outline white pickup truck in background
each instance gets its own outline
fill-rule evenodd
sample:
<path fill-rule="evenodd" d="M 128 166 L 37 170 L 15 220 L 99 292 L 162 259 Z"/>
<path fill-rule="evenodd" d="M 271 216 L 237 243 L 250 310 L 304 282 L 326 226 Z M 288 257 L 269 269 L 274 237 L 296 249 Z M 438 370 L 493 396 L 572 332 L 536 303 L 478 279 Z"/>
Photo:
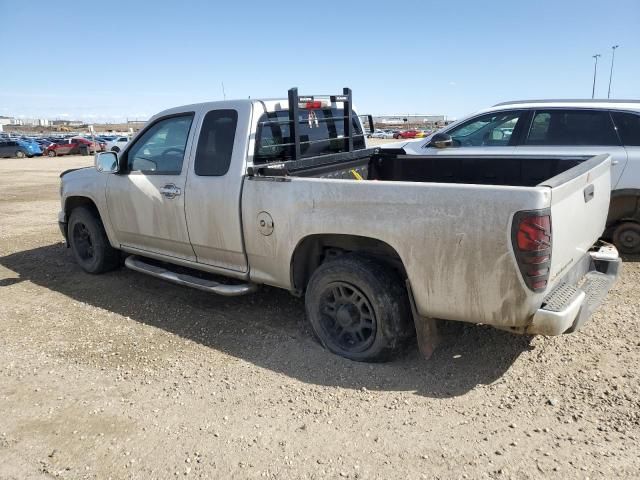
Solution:
<path fill-rule="evenodd" d="M 327 97 L 301 96 L 292 88 L 287 99 L 223 101 L 178 107 L 156 114 L 119 155 L 107 151 L 96 156 L 96 166 L 62 173 L 60 226 L 77 262 L 88 273 L 101 273 L 119 266 L 123 257 L 128 268 L 166 280 L 223 295 L 245 295 L 266 284 L 304 295 L 308 320 L 323 345 L 331 351 L 353 360 L 383 360 L 395 354 L 416 332 L 428 335 L 430 318 L 488 324 L 517 333 L 556 335 L 578 329 L 603 299 L 616 278 L 620 261 L 615 247 L 597 242 L 605 227 L 611 188 L 611 157 L 500 155 L 471 157 L 411 156 L 398 152 L 367 149 L 362 125 L 352 108 L 351 90 Z"/>

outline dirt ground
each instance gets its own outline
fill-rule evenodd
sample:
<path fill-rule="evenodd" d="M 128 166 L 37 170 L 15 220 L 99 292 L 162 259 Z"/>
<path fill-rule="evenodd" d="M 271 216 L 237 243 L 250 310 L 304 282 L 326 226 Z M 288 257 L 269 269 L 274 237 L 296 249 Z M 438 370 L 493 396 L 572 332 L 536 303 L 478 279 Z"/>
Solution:
<path fill-rule="evenodd" d="M 279 479 L 372 478 L 388 479 L 441 478 L 640 478 L 640 328 L 639 324 L 640 270 L 637 259 L 626 260 L 621 280 L 583 332 L 554 338 L 516 336 L 482 326 L 452 325 L 444 330 L 443 344 L 429 361 L 422 359 L 414 346 L 397 361 L 377 365 L 353 363 L 328 353 L 313 340 L 305 323 L 302 301 L 269 287 L 250 297 L 224 298 L 168 284 L 124 269 L 100 276 L 85 275 L 74 263 L 57 229 L 59 171 L 92 162 L 85 157 L 0 159 L 0 479 L 49 478 L 275 478 Z"/>

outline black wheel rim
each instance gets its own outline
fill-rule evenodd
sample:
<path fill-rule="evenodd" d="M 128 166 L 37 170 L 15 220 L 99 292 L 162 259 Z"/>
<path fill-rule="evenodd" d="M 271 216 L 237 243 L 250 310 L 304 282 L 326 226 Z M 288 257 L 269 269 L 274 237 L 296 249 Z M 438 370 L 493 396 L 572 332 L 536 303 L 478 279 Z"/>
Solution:
<path fill-rule="evenodd" d="M 81 223 L 75 223 L 73 230 L 73 236 L 74 246 L 77 253 L 82 260 L 89 260 L 93 258 L 94 254 L 94 250 L 90 233 L 85 224 Z"/>
<path fill-rule="evenodd" d="M 332 282 L 326 286 L 320 301 L 320 325 L 324 333 L 323 337 L 334 350 L 350 353 L 357 353 L 367 350 L 373 343 L 375 339 L 377 324 L 374 311 L 367 297 L 357 288 L 345 282 Z"/>
<path fill-rule="evenodd" d="M 622 246 L 627 249 L 632 249 L 637 248 L 640 243 L 640 232 L 630 229 L 624 231 L 619 235 L 619 240 Z"/>

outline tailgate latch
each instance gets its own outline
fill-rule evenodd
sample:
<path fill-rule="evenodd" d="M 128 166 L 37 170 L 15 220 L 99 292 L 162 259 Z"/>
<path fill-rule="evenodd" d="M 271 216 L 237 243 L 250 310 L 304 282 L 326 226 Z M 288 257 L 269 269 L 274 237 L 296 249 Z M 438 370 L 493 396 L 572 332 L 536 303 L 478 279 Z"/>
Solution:
<path fill-rule="evenodd" d="M 595 191 L 595 188 L 593 184 L 589 184 L 583 191 L 584 197 L 585 204 L 594 198 Z"/>

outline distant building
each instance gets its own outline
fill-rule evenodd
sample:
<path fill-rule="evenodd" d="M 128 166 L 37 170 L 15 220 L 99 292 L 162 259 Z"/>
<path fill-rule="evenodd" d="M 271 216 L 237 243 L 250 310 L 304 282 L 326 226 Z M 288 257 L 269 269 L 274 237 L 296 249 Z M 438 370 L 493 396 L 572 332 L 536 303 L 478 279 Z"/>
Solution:
<path fill-rule="evenodd" d="M 85 126 L 86 122 L 79 121 L 75 120 L 64 120 L 56 119 L 58 120 L 53 120 L 49 122 L 50 125 L 55 126 L 63 126 L 78 127 Z"/>
<path fill-rule="evenodd" d="M 12 124 L 12 118 L 4 116 L 0 116 L 0 125 L 8 125 Z"/>
<path fill-rule="evenodd" d="M 374 116 L 374 124 L 381 126 L 400 126 L 409 125 L 417 127 L 420 126 L 427 128 L 441 127 L 449 123 L 453 120 L 445 115 L 427 114 L 399 114 L 397 115 L 388 115 Z"/>

